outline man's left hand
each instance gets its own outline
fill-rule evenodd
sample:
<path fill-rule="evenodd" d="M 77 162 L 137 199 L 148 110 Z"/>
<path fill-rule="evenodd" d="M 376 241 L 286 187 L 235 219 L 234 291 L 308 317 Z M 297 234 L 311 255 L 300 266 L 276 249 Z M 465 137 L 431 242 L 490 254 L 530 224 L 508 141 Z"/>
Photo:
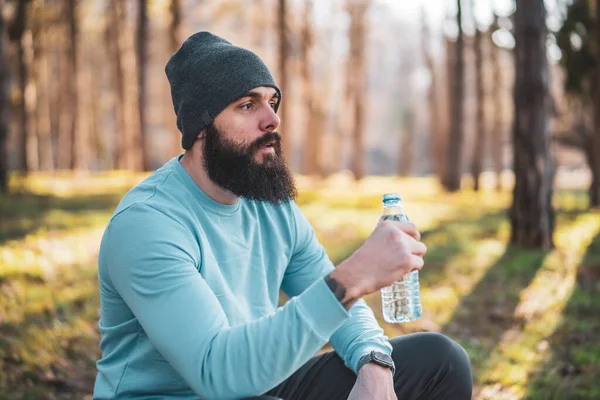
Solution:
<path fill-rule="evenodd" d="M 359 371 L 356 382 L 347 400 L 398 400 L 394 390 L 394 383 L 392 374 L 390 369 L 373 363 L 365 364 Z"/>

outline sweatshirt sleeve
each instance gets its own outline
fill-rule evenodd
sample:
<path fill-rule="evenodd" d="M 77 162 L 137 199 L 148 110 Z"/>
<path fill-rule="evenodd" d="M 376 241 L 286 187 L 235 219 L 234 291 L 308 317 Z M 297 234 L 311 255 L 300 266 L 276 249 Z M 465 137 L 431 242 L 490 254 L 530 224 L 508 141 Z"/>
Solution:
<path fill-rule="evenodd" d="M 102 244 L 109 276 L 116 290 L 131 310 L 155 347 L 201 398 L 227 399 L 245 397 L 264 393 L 284 380 L 308 360 L 350 316 L 332 295 L 324 280 L 313 279 L 304 292 L 281 307 L 273 314 L 240 326 L 230 326 L 217 298 L 197 269 L 198 245 L 189 231 L 178 222 L 147 205 L 135 205 L 114 217 L 109 224 Z"/>
<path fill-rule="evenodd" d="M 296 225 L 295 229 L 296 241 L 292 259 L 286 271 L 282 287 L 285 293 L 290 297 L 302 294 L 313 284 L 330 273 L 334 268 L 323 247 L 318 241 L 312 227 L 296 204 L 292 203 Z M 363 299 L 359 299 L 349 310 L 350 318 L 343 323 L 330 338 L 330 342 L 347 367 L 356 373 L 356 369 L 359 359 L 373 349 L 391 355 L 392 348 L 382 329 L 378 324 L 373 312 Z M 330 291 L 332 298 L 336 297 Z"/>

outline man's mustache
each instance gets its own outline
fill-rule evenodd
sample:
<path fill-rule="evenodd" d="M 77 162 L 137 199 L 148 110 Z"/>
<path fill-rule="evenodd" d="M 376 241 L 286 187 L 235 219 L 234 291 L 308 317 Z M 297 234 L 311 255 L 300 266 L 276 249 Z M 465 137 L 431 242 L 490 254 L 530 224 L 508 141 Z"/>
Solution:
<path fill-rule="evenodd" d="M 256 139 L 252 144 L 250 150 L 253 152 L 257 150 L 261 147 L 268 144 L 273 143 L 274 147 L 279 147 L 282 139 L 280 135 L 276 132 L 269 132 Z"/>

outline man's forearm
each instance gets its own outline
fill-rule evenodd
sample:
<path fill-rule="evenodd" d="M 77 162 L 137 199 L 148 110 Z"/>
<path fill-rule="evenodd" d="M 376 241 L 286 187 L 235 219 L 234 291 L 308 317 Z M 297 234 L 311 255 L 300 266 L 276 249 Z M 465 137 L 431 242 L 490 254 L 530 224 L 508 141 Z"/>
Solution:
<path fill-rule="evenodd" d="M 356 301 L 362 297 L 364 293 L 359 281 L 353 276 L 351 264 L 343 263 L 325 277 L 325 281 L 336 297 L 344 307 L 345 309 L 349 310 Z"/>
<path fill-rule="evenodd" d="M 334 348 L 350 369 L 355 371 L 360 358 L 373 349 L 387 354 L 391 354 L 391 346 L 374 316 L 373 312 L 361 298 L 365 295 L 373 292 L 374 285 L 370 280 L 370 276 L 366 274 L 364 261 L 351 257 L 340 264 L 324 279 L 329 288 L 342 306 L 348 310 L 352 307 L 351 317 L 331 336 L 330 341 Z"/>

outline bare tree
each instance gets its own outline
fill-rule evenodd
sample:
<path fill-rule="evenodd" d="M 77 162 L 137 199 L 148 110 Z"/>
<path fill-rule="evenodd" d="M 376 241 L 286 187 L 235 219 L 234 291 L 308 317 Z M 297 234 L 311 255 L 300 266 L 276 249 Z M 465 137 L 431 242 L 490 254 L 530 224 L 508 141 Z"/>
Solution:
<path fill-rule="evenodd" d="M 491 137 L 491 150 L 493 167 L 496 177 L 496 189 L 500 191 L 502 187 L 501 176 L 503 166 L 502 161 L 502 157 L 504 129 L 504 124 L 503 89 L 504 84 L 503 79 L 503 74 L 501 62 L 501 49 L 492 42 L 490 44 L 492 54 L 493 74 L 493 99 L 494 103 L 493 110 L 494 119 L 493 124 L 493 129 Z M 499 29 L 498 16 L 494 13 L 494 21 L 490 34 Z"/>
<path fill-rule="evenodd" d="M 278 0 L 278 28 L 279 50 L 279 85 L 284 97 L 279 110 L 281 118 L 281 124 L 279 130 L 282 134 L 284 138 L 283 142 L 284 152 L 289 164 L 292 165 L 292 140 L 290 136 L 289 125 L 290 119 L 289 108 L 291 96 L 290 93 L 290 83 L 288 74 L 290 49 L 289 36 L 289 29 L 287 21 L 287 0 Z"/>
<path fill-rule="evenodd" d="M 26 51 L 24 43 L 24 34 L 26 29 L 27 17 L 27 11 L 29 0 L 18 0 L 16 13 L 8 31 L 9 39 L 16 44 L 17 50 L 18 77 L 20 97 L 19 108 L 20 133 L 18 137 L 21 156 L 20 161 L 19 170 L 24 173 L 29 172 L 28 157 L 27 153 L 28 147 L 29 125 L 26 101 L 26 89 L 28 78 L 28 67 L 26 57 Z"/>
<path fill-rule="evenodd" d="M 59 67 L 59 113 L 57 145 L 55 155 L 56 159 L 55 164 L 59 169 L 73 169 L 78 164 L 75 143 L 75 138 L 78 127 L 77 122 L 78 108 L 79 106 L 77 88 L 78 64 L 77 40 L 78 32 L 78 21 L 76 17 L 76 0 L 68 0 L 63 3 L 63 17 L 61 33 L 66 37 L 63 41 L 63 47 L 60 48 Z"/>
<path fill-rule="evenodd" d="M 76 45 L 77 53 L 76 66 L 77 74 L 75 78 L 78 104 L 76 117 L 77 121 L 76 125 L 77 129 L 74 136 L 73 152 L 74 169 L 80 173 L 89 171 L 92 155 L 92 148 L 91 143 L 93 126 L 93 110 L 94 78 L 92 75 L 92 68 L 90 64 L 91 58 L 91 50 L 89 44 L 84 40 L 79 39 L 82 35 L 77 31 L 77 37 L 74 38 Z M 75 13 L 75 19 L 78 20 L 82 18 Z"/>
<path fill-rule="evenodd" d="M 113 93 L 113 107 L 115 118 L 115 163 L 117 168 L 122 169 L 130 168 L 127 155 L 127 146 L 130 141 L 128 138 L 131 134 L 127 128 L 125 117 L 126 116 L 125 103 L 125 86 L 124 79 L 126 75 L 126 71 L 124 68 L 124 54 L 122 41 L 124 13 L 123 2 L 118 0 L 111 0 L 110 3 L 106 21 L 105 30 L 108 58 L 110 63 L 110 67 Z"/>
<path fill-rule="evenodd" d="M 142 155 L 142 167 L 144 171 L 149 171 L 152 169 L 149 151 L 149 139 L 147 127 L 146 109 L 147 87 L 147 64 L 148 48 L 147 44 L 148 30 L 147 0 L 139 0 L 138 17 L 136 36 L 136 46 L 138 81 L 138 106 L 140 130 L 139 140 L 139 144 Z"/>
<path fill-rule="evenodd" d="M 439 178 L 442 179 L 442 170 L 444 167 L 443 161 L 444 143 L 444 137 L 442 127 L 442 115 L 440 108 L 440 99 L 438 95 L 439 85 L 439 75 L 437 71 L 434 58 L 431 52 L 430 45 L 431 37 L 429 28 L 426 19 L 426 15 L 423 7 L 421 11 L 422 19 L 422 40 L 421 44 L 422 48 L 423 56 L 431 78 L 427 98 L 428 96 L 430 140 L 430 153 L 434 171 Z"/>
<path fill-rule="evenodd" d="M 257 50 L 261 48 L 263 44 L 265 18 L 264 14 L 265 6 L 263 0 L 253 0 L 251 7 L 253 8 L 251 12 L 252 16 L 252 43 L 253 47 Z"/>
<path fill-rule="evenodd" d="M 595 104 L 594 105 L 595 111 L 594 115 L 595 131 L 591 136 L 591 142 L 592 154 L 595 154 L 595 157 L 590 157 L 590 166 L 592 174 L 592 181 L 589 190 L 590 207 L 600 207 L 600 63 L 597 62 L 595 68 L 595 85 L 596 87 L 594 99 Z M 599 54 L 600 56 L 600 5 L 596 4 L 596 60 L 600 59 Z"/>
<path fill-rule="evenodd" d="M 169 51 L 171 54 L 177 51 L 181 43 L 180 33 L 181 27 L 181 0 L 171 0 L 170 9 L 171 18 L 169 28 Z M 172 147 L 173 145 L 172 154 L 174 155 L 181 152 L 181 134 L 177 128 L 175 115 L 171 103 L 170 99 L 167 95 L 165 110 L 166 115 L 165 118 L 172 141 Z"/>
<path fill-rule="evenodd" d="M 50 79 L 48 57 L 48 41 L 46 38 L 48 29 L 42 25 L 44 21 L 39 14 L 38 19 L 33 25 L 34 62 L 36 85 L 36 98 L 35 116 L 39 156 L 39 166 L 41 170 L 49 171 L 54 169 L 53 158 L 53 151 L 51 132 L 51 114 L 49 86 Z M 42 11 L 38 9 L 38 14 Z"/>
<path fill-rule="evenodd" d="M 125 115 L 125 119 L 127 135 L 124 137 L 127 141 L 124 148 L 127 168 L 133 170 L 140 171 L 144 169 L 144 151 L 141 130 L 140 107 L 139 101 L 140 79 L 138 64 L 139 57 L 138 50 L 138 38 L 139 15 L 137 22 L 132 23 L 131 19 L 124 6 L 123 15 L 123 22 L 120 40 L 123 44 L 122 51 L 123 58 L 124 78 L 123 82 L 124 86 Z"/>
<path fill-rule="evenodd" d="M 305 103 L 305 135 L 304 158 L 304 172 L 308 175 L 314 176 L 319 174 L 319 160 L 320 138 L 323 134 L 317 126 L 319 117 L 319 108 L 316 103 L 313 80 L 313 56 L 314 34 L 312 27 L 312 20 L 313 0 L 306 0 L 303 17 L 302 32 L 302 65 L 301 70 L 303 81 L 303 95 Z"/>
<path fill-rule="evenodd" d="M 553 177 L 550 153 L 550 138 L 548 130 L 548 122 L 550 107 L 548 64 L 546 52 L 546 41 L 545 8 L 543 0 L 517 0 L 514 17 L 516 64 L 516 74 L 514 96 L 515 117 L 513 136 L 515 182 L 512 207 L 510 213 L 512 228 L 511 242 L 522 246 L 549 249 L 553 247 L 554 213 L 552 205 Z"/>
<path fill-rule="evenodd" d="M 76 14 L 77 0 L 67 0 L 65 4 L 66 8 L 66 20 L 68 32 L 68 63 L 69 67 L 68 80 L 68 91 L 70 98 L 65 105 L 70 107 L 69 136 L 70 141 L 69 145 L 71 156 L 70 168 L 73 169 L 79 168 L 82 164 L 81 154 L 78 151 L 78 145 L 81 137 L 77 138 L 79 126 L 78 125 L 79 99 L 77 87 L 78 77 L 78 58 L 79 54 L 78 49 L 78 41 L 79 21 Z"/>
<path fill-rule="evenodd" d="M 348 60 L 348 90 L 351 107 L 350 108 L 354 118 L 352 129 L 352 148 L 351 169 L 356 180 L 360 180 L 365 176 L 364 157 L 365 157 L 364 140 L 365 105 L 364 102 L 366 66 L 365 58 L 366 14 L 369 5 L 368 0 L 348 0 L 347 7 L 350 18 L 349 36 L 350 48 Z"/>
<path fill-rule="evenodd" d="M 447 35 L 444 38 L 445 59 L 444 72 L 444 84 L 442 85 L 443 93 L 441 105 L 442 116 L 441 121 L 442 127 L 441 131 L 443 132 L 440 145 L 441 149 L 441 156 L 439 160 L 441 166 L 438 177 L 443 186 L 446 181 L 448 174 L 447 162 L 449 150 L 448 152 L 450 133 L 450 129 L 452 122 L 451 110 L 453 97 L 452 96 L 453 90 L 452 86 L 455 67 L 456 50 L 456 42 L 452 41 Z"/>
<path fill-rule="evenodd" d="M 86 155 L 88 160 L 86 164 L 87 168 L 94 167 L 100 167 L 104 160 L 108 160 L 108 155 L 102 133 L 102 109 L 101 105 L 102 91 L 102 73 L 104 69 L 103 61 L 106 60 L 105 49 L 90 42 L 86 49 L 86 61 L 83 68 L 85 80 L 82 80 L 82 96 L 86 97 L 85 117 L 87 118 L 87 136 L 85 146 Z"/>
<path fill-rule="evenodd" d="M 462 7 L 461 0 L 457 0 L 457 13 L 456 20 L 458 27 L 458 36 L 455 45 L 455 56 L 453 72 L 451 99 L 451 121 L 450 132 L 448 140 L 448 152 L 446 168 L 446 178 L 443 182 L 445 188 L 449 191 L 456 191 L 460 189 L 462 170 L 461 165 L 463 137 L 464 83 L 464 37 L 462 25 Z"/>
<path fill-rule="evenodd" d="M 410 176 L 411 174 L 414 157 L 415 117 L 415 109 L 414 104 L 410 103 L 409 107 L 404 113 L 403 123 L 400 144 L 398 166 L 398 172 L 400 176 Z"/>
<path fill-rule="evenodd" d="M 483 63 L 484 59 L 483 52 L 484 45 L 482 32 L 477 25 L 475 14 L 475 1 L 472 0 L 471 7 L 471 13 L 475 28 L 475 35 L 473 44 L 475 56 L 476 76 L 477 110 L 475 138 L 474 150 L 471 168 L 472 177 L 474 182 L 474 190 L 479 191 L 479 179 L 482 169 L 486 137 L 487 137 L 485 118 L 485 95 L 483 71 Z"/>
<path fill-rule="evenodd" d="M 7 148 L 8 130 L 8 112 L 9 106 L 8 102 L 7 83 L 8 78 L 5 57 L 5 47 L 4 43 L 5 29 L 5 23 L 3 15 L 4 7 L 4 0 L 0 0 L 0 195 L 8 191 L 8 164 L 7 160 L 8 156 Z"/>

